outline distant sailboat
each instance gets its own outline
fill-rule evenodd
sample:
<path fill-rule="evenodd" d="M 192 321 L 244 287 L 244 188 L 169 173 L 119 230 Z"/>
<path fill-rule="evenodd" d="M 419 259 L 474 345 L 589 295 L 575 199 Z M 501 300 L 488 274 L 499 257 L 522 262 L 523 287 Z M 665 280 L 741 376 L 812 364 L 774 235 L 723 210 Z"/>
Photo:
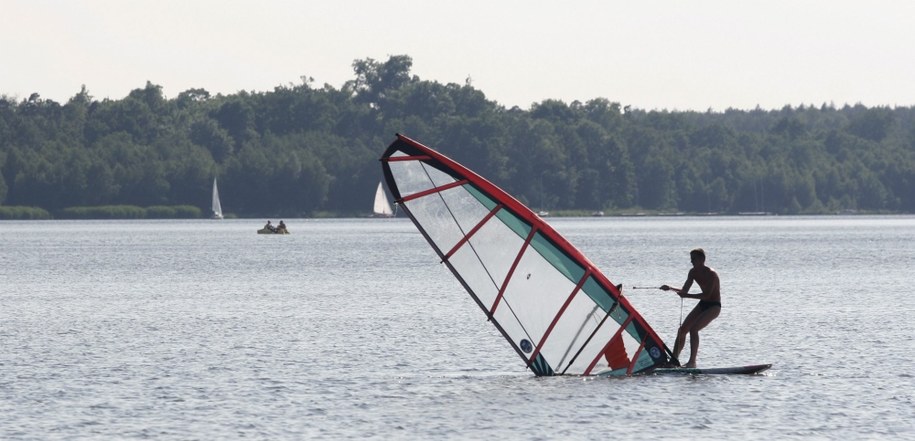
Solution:
<path fill-rule="evenodd" d="M 384 191 L 381 183 L 379 182 L 375 195 L 373 211 L 375 217 L 393 217 L 394 213 Z"/>
<path fill-rule="evenodd" d="M 212 219 L 223 219 L 223 214 L 219 197 L 217 185 L 216 178 L 214 178 L 212 194 Z"/>

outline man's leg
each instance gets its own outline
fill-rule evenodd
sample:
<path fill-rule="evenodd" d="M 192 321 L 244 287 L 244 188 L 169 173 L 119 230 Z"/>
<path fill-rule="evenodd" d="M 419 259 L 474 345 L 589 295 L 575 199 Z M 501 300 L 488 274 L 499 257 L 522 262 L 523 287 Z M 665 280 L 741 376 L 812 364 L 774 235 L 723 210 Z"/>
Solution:
<path fill-rule="evenodd" d="M 702 312 L 697 318 L 689 331 L 690 333 L 690 357 L 685 367 L 696 367 L 696 361 L 700 339 L 699 336 L 699 331 L 704 328 L 720 314 L 720 307 L 716 306 L 712 306 L 712 307 Z"/>

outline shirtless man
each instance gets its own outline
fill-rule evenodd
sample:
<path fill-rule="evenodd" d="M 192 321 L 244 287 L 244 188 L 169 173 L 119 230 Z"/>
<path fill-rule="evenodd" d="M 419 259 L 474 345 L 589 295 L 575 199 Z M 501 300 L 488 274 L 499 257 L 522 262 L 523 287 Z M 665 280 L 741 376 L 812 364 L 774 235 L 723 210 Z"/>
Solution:
<path fill-rule="evenodd" d="M 688 315 L 678 330 L 673 352 L 673 359 L 677 360 L 684 346 L 687 332 L 690 336 L 690 358 L 684 367 L 695 368 L 699 342 L 699 332 L 720 314 L 721 309 L 719 276 L 715 270 L 705 265 L 705 251 L 698 247 L 690 252 L 690 257 L 693 267 L 689 272 L 686 281 L 681 289 L 673 288 L 667 285 L 662 285 L 660 289 L 673 291 L 682 298 L 692 298 L 701 300 Z M 701 294 L 692 294 L 688 293 L 694 281 L 698 284 L 701 290 Z"/>

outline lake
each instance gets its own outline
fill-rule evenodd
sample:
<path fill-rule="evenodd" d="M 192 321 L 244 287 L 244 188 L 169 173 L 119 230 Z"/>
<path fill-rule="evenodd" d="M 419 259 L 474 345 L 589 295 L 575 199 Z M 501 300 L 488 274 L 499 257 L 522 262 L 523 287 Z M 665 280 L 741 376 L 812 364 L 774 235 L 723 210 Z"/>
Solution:
<path fill-rule="evenodd" d="M 285 219 L 291 235 L 256 235 L 265 220 L 183 221 L 0 221 L 0 439 L 502 439 L 808 439 L 915 438 L 915 326 L 908 315 L 915 313 L 911 276 L 915 267 L 915 216 L 770 217 L 665 217 L 549 218 L 549 222 L 592 260 L 623 292 L 670 347 L 680 320 L 695 303 L 661 291 L 628 289 L 634 286 L 681 285 L 690 267 L 688 250 L 702 246 L 722 281 L 722 314 L 702 334 L 699 367 L 773 363 L 771 371 L 758 376 L 647 376 L 623 378 L 534 377 L 407 219 Z"/>

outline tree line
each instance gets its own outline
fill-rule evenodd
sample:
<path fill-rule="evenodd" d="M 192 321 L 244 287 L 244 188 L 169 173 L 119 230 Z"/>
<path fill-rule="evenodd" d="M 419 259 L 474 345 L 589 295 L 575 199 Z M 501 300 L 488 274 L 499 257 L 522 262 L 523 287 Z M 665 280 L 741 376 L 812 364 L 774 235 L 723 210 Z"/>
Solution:
<path fill-rule="evenodd" d="M 305 76 L 300 83 L 278 86 L 272 91 L 212 95 L 204 89 L 189 89 L 168 100 L 159 86 L 149 82 L 120 99 L 95 100 L 85 86 L 65 103 L 42 99 L 38 92 L 19 100 L 0 94 L 0 205 L 37 208 L 60 218 L 82 206 L 198 207 L 207 215 L 213 177 L 218 179 L 224 210 L 240 217 L 354 216 L 369 213 L 375 188 L 382 177 L 377 159 L 398 131 L 457 159 L 536 210 L 569 211 L 724 213 L 759 212 L 786 214 L 851 211 L 915 213 L 915 108 L 853 105 L 786 106 L 777 110 L 676 111 L 635 109 L 603 98 L 567 103 L 553 99 L 532 104 L 529 110 L 499 105 L 470 84 L 429 82 L 411 74 L 412 58 L 398 54 L 382 62 L 370 58 L 353 62 L 354 78 L 338 88 L 317 85 Z"/>

